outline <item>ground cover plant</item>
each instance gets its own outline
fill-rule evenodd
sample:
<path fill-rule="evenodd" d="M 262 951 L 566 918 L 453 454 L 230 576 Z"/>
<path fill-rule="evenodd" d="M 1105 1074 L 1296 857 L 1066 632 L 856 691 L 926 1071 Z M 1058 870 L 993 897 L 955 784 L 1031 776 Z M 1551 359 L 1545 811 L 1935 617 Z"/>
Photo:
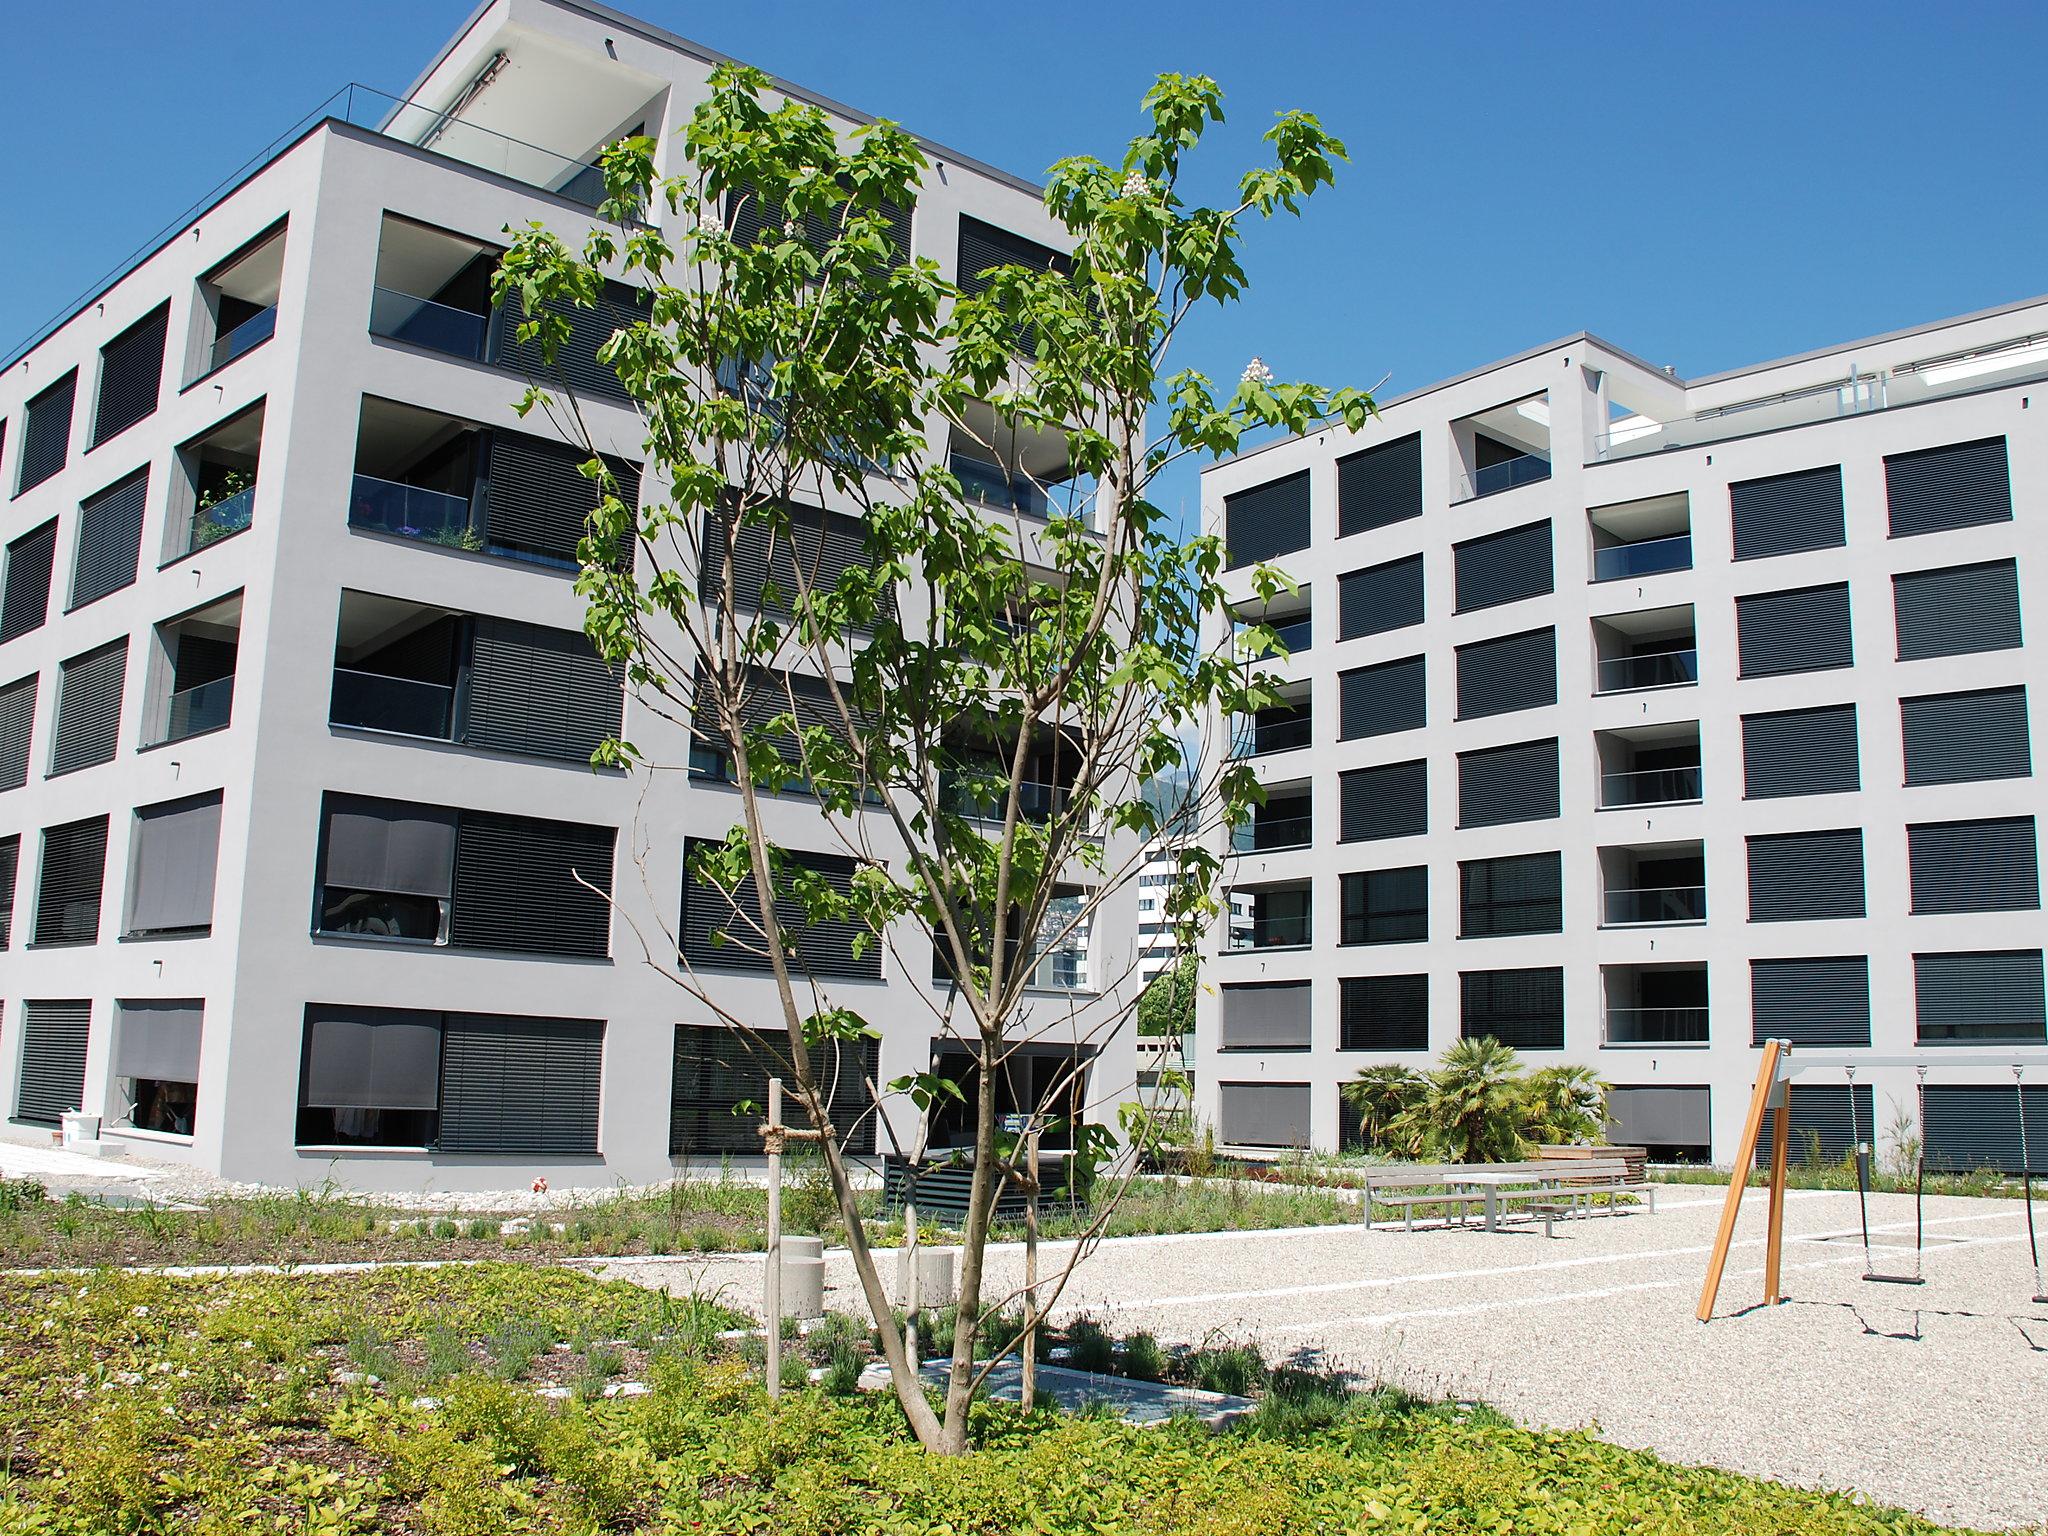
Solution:
<path fill-rule="evenodd" d="M 935 1462 L 918 1448 L 892 1395 L 854 1392 L 851 1372 L 820 1364 L 826 1379 L 770 1404 L 717 1298 L 675 1298 L 553 1267 L 489 1265 L 450 1270 L 190 1279 L 114 1273 L 62 1280 L 0 1280 L 0 1301 L 19 1322 L 0 1342 L 0 1532 L 92 1536 L 269 1531 L 457 1536 L 596 1531 L 859 1533 L 1119 1532 L 1139 1536 L 1269 1536 L 1326 1531 L 1760 1533 L 1917 1536 L 1939 1529 L 1907 1515 L 1709 1470 L 1675 1467 L 1583 1434 L 1527 1431 L 1480 1407 L 1424 1404 L 1389 1391 L 1348 1391 L 1325 1375 L 1273 1370 L 1242 1347 L 1221 1345 L 1154 1367 L 1260 1393 L 1259 1408 L 1239 1427 L 1215 1435 L 1184 1422 L 1159 1430 L 981 1402 L 969 1412 L 969 1455 Z M 873 1343 L 862 1324 L 843 1318 L 811 1332 L 793 1366 L 858 1360 Z M 1111 1345 L 1113 1362 L 1143 1366 L 1167 1355 L 1136 1335 Z"/>

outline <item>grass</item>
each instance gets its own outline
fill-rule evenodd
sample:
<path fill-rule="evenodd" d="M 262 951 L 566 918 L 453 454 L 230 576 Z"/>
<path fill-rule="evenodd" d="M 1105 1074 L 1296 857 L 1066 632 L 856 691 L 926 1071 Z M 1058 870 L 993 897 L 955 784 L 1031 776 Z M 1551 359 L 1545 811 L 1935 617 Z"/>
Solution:
<path fill-rule="evenodd" d="M 1711 1470 L 1680 1467 L 1576 1433 L 1524 1430 L 1485 1408 L 1423 1403 L 1391 1391 L 1354 1391 L 1327 1377 L 1268 1369 L 1235 1345 L 1206 1352 L 1210 1370 L 1258 1377 L 1259 1407 L 1240 1427 L 1214 1435 L 1186 1421 L 1147 1431 L 1111 1419 L 977 1404 L 970 1457 L 936 1461 L 914 1446 L 889 1395 L 848 1394 L 842 1363 L 859 1353 L 858 1325 L 829 1323 L 805 1341 L 792 1390 L 775 1406 L 717 1331 L 734 1320 L 714 1298 L 676 1299 L 555 1267 L 502 1265 L 350 1276 L 266 1275 L 203 1279 L 108 1273 L 77 1281 L 0 1279 L 0 1301 L 19 1322 L 0 1342 L 0 1532 L 65 1536 L 286 1531 L 331 1535 L 498 1536 L 630 1530 L 842 1536 L 869 1533 L 1117 1532 L 1129 1536 L 1267 1536 L 1350 1531 L 1721 1536 L 1757 1532 L 1845 1536 L 1927 1536 L 1938 1528 L 1905 1514 Z M 393 1371 L 381 1386 L 339 1379 L 360 1353 Z M 824 1355 L 827 1385 L 801 1384 L 802 1363 Z M 630 1381 L 645 1393 L 602 1395 Z M 1194 1371 L 1198 1350 L 1171 1366 Z"/>

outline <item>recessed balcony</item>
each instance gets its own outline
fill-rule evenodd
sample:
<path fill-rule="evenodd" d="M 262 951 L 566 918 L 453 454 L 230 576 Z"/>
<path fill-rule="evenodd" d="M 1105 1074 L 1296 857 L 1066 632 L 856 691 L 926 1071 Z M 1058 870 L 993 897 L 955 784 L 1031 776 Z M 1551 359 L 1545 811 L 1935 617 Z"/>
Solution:
<path fill-rule="evenodd" d="M 1313 942 L 1312 888 L 1306 881 L 1265 886 L 1232 888 L 1230 895 L 1231 918 L 1226 932 L 1226 947 L 1232 951 L 1303 947 Z M 1240 898 L 1248 898 L 1249 916 L 1241 921 L 1238 909 Z"/>
<path fill-rule="evenodd" d="M 1597 732 L 1595 738 L 1600 765 L 1600 808 L 1604 810 L 1697 802 L 1703 797 L 1699 723 L 1691 721 L 1664 725 L 1637 727 Z"/>
<path fill-rule="evenodd" d="M 1594 508 L 1587 513 L 1593 548 L 1593 581 L 1602 582 L 1631 579 L 1693 568 L 1689 494 L 1679 492 Z"/>
<path fill-rule="evenodd" d="M 170 495 L 173 515 L 168 519 L 167 560 L 200 550 L 251 527 L 259 475 L 265 408 L 261 401 L 180 446 Z"/>
<path fill-rule="evenodd" d="M 1603 1045 L 1614 1047 L 1706 1045 L 1709 1041 L 1710 1023 L 1707 965 L 1703 963 L 1667 965 L 1622 965 L 1602 967 L 1603 1007 Z"/>
<path fill-rule="evenodd" d="M 1251 819 L 1232 829 L 1231 848 L 1237 854 L 1261 853 L 1304 848 L 1313 843 L 1312 798 L 1305 785 L 1291 792 L 1282 792 L 1269 787 L 1266 803 L 1254 808 Z"/>
<path fill-rule="evenodd" d="M 151 670 L 151 692 L 146 708 L 145 745 L 166 744 L 223 729 L 230 725 L 243 598 L 238 594 L 158 626 Z"/>
<path fill-rule="evenodd" d="M 243 248 L 199 281 L 199 322 L 187 377 L 197 379 L 222 368 L 274 335 L 287 234 L 282 225 Z"/>
<path fill-rule="evenodd" d="M 1632 613 L 1603 616 L 1592 621 L 1596 655 L 1597 692 L 1604 694 L 1696 685 L 1698 681 L 1698 657 L 1691 604 Z"/>
<path fill-rule="evenodd" d="M 1483 498 L 1549 479 L 1551 472 L 1550 400 L 1546 392 L 1485 411 L 1452 423 L 1452 445 L 1456 462 L 1450 498 L 1453 503 Z"/>
<path fill-rule="evenodd" d="M 1603 848 L 1599 851 L 1602 886 L 1602 925 L 1608 927 L 1700 924 L 1707 916 L 1703 845 L 1697 842 Z"/>

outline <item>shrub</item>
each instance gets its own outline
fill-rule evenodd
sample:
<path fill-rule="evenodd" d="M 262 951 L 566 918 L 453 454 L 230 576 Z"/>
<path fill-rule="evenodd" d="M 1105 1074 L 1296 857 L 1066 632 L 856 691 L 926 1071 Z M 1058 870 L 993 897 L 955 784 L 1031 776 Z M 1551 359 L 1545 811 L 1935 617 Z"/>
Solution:
<path fill-rule="evenodd" d="M 1140 1331 L 1127 1336 L 1122 1345 L 1122 1358 L 1125 1374 L 1138 1380 L 1159 1381 L 1164 1377 L 1168 1364 L 1167 1356 L 1151 1333 Z"/>
<path fill-rule="evenodd" d="M 1099 1322 L 1089 1317 L 1080 1317 L 1073 1320 L 1065 1329 L 1065 1342 L 1069 1351 L 1067 1363 L 1072 1369 L 1099 1374 L 1112 1373 L 1115 1365 L 1115 1348 L 1110 1336 Z"/>
<path fill-rule="evenodd" d="M 1267 1371 L 1264 1359 L 1255 1347 L 1244 1343 L 1202 1347 L 1188 1356 L 1187 1365 L 1193 1384 L 1203 1390 L 1237 1396 L 1247 1396 L 1265 1382 Z"/>

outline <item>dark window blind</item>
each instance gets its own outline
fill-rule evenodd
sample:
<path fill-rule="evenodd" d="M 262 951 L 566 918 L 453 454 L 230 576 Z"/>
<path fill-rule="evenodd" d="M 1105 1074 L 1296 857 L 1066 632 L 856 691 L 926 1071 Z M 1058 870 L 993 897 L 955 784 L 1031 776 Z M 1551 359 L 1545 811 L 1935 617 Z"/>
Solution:
<path fill-rule="evenodd" d="M 1772 1038 L 1788 1039 L 1796 1046 L 1868 1046 L 1870 1042 L 1870 995 L 1867 957 L 1846 957 L 1753 959 L 1751 963 L 1753 1046 Z"/>
<path fill-rule="evenodd" d="M 1428 1012 L 1428 978 L 1426 973 L 1342 978 L 1340 982 L 1340 1049 L 1348 1051 L 1426 1051 L 1429 1047 Z"/>
<path fill-rule="evenodd" d="M 1422 444 L 1418 433 L 1340 459 L 1337 464 L 1339 535 L 1348 536 L 1422 516 Z"/>
<path fill-rule="evenodd" d="M 1458 718 L 1469 719 L 1552 705 L 1557 702 L 1557 662 L 1555 629 L 1547 628 L 1466 644 L 1457 648 Z"/>
<path fill-rule="evenodd" d="M 1950 694 L 1909 697 L 1900 700 L 1906 784 L 1911 785 L 1954 783 L 2031 776 L 2031 751 L 2025 687 L 2015 686 Z"/>
<path fill-rule="evenodd" d="M 1887 456 L 1884 461 L 1891 537 L 1898 538 L 2013 519 L 2013 510 L 2006 438 L 1996 437 Z"/>
<path fill-rule="evenodd" d="M 1490 1037 L 1515 1050 L 1546 1050 L 1564 1048 L 1563 969 L 1553 967 L 1461 973 L 1461 1031 L 1464 1039 Z"/>
<path fill-rule="evenodd" d="M 95 447 L 156 411 L 160 388 L 168 320 L 168 305 L 164 303 L 102 348 L 99 388 L 92 439 Z"/>
<path fill-rule="evenodd" d="M 0 644 L 39 628 L 46 621 L 51 584 L 57 524 L 55 519 L 7 544 L 4 586 L 0 586 Z"/>
<path fill-rule="evenodd" d="M 1844 506 L 1840 466 L 1830 466 L 1734 483 L 1730 487 L 1735 559 L 1747 560 L 1845 544 Z"/>
<path fill-rule="evenodd" d="M 49 828 L 44 831 L 33 936 L 36 945 L 92 944 L 97 942 L 105 866 L 108 818 L 103 816 Z"/>
<path fill-rule="evenodd" d="M 131 584 L 136 576 L 147 495 L 148 476 L 146 468 L 81 504 L 69 608 L 76 609 Z"/>
<path fill-rule="evenodd" d="M 1425 658 L 1416 656 L 1340 673 L 1340 739 L 1353 740 L 1421 728 L 1426 724 Z"/>
<path fill-rule="evenodd" d="M 126 638 L 61 664 L 53 747 L 49 773 L 55 775 L 110 761 L 117 748 L 127 650 Z"/>
<path fill-rule="evenodd" d="M 1466 612 L 1548 594 L 1555 588 L 1550 524 L 1547 520 L 1454 545 L 1457 612 Z"/>
<path fill-rule="evenodd" d="M 1341 842 L 1364 841 L 1421 834 L 1427 831 L 1427 783 L 1426 762 L 1419 760 L 1350 771 L 1340 774 L 1340 808 Z"/>
<path fill-rule="evenodd" d="M 1554 738 L 1459 754 L 1461 828 L 1556 818 L 1560 813 L 1558 742 Z"/>

